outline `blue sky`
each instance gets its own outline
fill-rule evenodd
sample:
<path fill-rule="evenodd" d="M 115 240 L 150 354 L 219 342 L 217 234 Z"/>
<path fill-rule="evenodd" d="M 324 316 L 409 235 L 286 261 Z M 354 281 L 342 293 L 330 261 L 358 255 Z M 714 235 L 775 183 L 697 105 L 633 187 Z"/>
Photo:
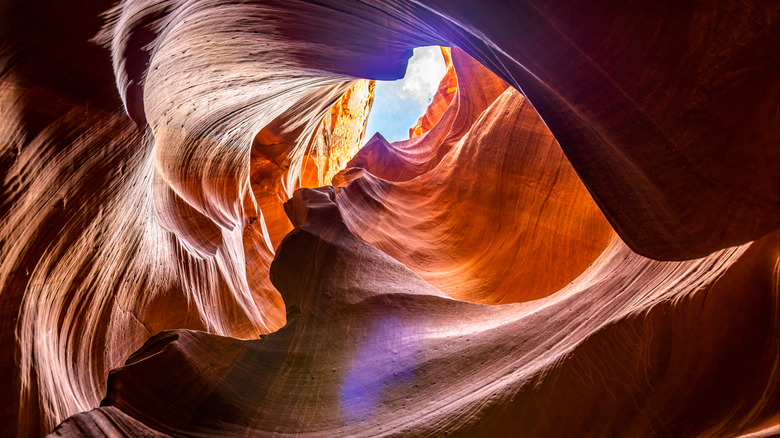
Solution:
<path fill-rule="evenodd" d="M 378 131 L 390 142 L 409 139 L 409 129 L 417 123 L 418 118 L 424 114 L 426 109 L 436 92 L 439 84 L 446 71 L 444 62 L 439 46 L 415 48 L 412 58 L 408 62 L 405 78 L 394 81 L 376 81 L 373 106 L 368 118 L 365 141 L 369 140 Z"/>

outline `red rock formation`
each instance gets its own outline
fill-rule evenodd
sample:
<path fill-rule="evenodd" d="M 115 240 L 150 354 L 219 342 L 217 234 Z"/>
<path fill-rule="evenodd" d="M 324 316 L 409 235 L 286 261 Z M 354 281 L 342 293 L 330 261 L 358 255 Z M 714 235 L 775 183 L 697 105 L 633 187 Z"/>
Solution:
<path fill-rule="evenodd" d="M 357 150 L 362 142 L 368 115 L 373 99 L 373 84 L 369 81 L 358 81 L 344 92 L 344 88 L 326 89 L 327 94 L 318 93 L 308 97 L 303 101 L 324 100 L 331 103 L 336 93 L 344 93 L 331 107 L 316 129 L 316 134 L 308 138 L 304 133 L 304 127 L 292 125 L 295 113 L 301 109 L 297 105 L 261 130 L 253 139 L 250 160 L 250 178 L 254 204 L 245 209 L 258 212 L 256 216 L 249 218 L 251 227 L 243 234 L 244 255 L 247 259 L 246 277 L 254 298 L 271 315 L 264 317 L 274 331 L 284 324 L 283 301 L 269 281 L 268 271 L 275 249 L 284 237 L 293 227 L 284 213 L 282 205 L 289 197 L 294 188 L 320 186 L 324 178 L 330 179 L 334 173 L 341 169 Z M 303 141 L 308 152 L 297 159 L 291 155 Z"/>
<path fill-rule="evenodd" d="M 339 100 L 330 110 L 330 114 L 325 116 L 309 149 L 309 154 L 314 157 L 318 171 L 317 183 L 307 185 L 303 187 L 318 187 L 324 185 L 330 185 L 334 176 L 345 167 L 350 160 L 358 151 L 363 143 L 369 113 L 373 104 L 374 88 L 374 81 L 360 80 L 355 83 Z"/>
<path fill-rule="evenodd" d="M 366 164 L 370 171 L 348 166 L 343 177 L 351 183 L 340 192 L 339 203 L 345 222 L 353 233 L 404 264 L 440 290 L 457 299 L 492 304 L 532 300 L 554 293 L 577 277 L 607 246 L 613 237 L 613 232 L 564 156 L 555 140 L 525 98 L 516 90 L 505 86 L 503 93 L 485 94 L 462 88 L 433 131 L 415 139 L 390 145 L 379 138 L 362 150 L 349 165 Z M 453 55 L 458 74 L 468 65 L 473 76 L 464 76 L 474 91 L 485 91 L 472 84 L 497 84 L 501 81 L 455 48 Z M 424 166 L 409 166 L 407 159 L 431 156 Z M 419 172 L 422 167 L 430 170 L 407 180 L 409 172 Z M 400 174 L 400 183 L 380 178 L 371 172 L 388 179 Z M 454 114 L 461 122 L 451 122 Z"/>
<path fill-rule="evenodd" d="M 151 431 L 173 435 L 246 436 L 309 434 L 317 436 L 368 436 L 394 434 L 409 436 L 509 436 L 522 427 L 524 436 L 596 436 L 627 435 L 688 436 L 692 435 L 729 436 L 760 423 L 778 408 L 770 394 L 777 394 L 777 324 L 772 311 L 777 303 L 777 233 L 746 246 L 717 252 L 706 258 L 684 262 L 658 262 L 638 256 L 617 239 L 577 281 L 548 298 L 526 304 L 483 306 L 449 299 L 398 262 L 353 236 L 342 222 L 333 189 L 298 191 L 286 208 L 297 228 L 284 239 L 270 272 L 287 305 L 288 325 L 261 340 L 243 341 L 191 331 L 164 332 L 155 337 L 110 376 L 108 394 L 101 408 L 71 418 L 55 431 L 56 436 L 136 436 Z"/>
<path fill-rule="evenodd" d="M 60 436 L 235 436 L 258 435 L 552 436 L 767 436 L 778 432 L 780 171 L 778 77 L 780 5 L 775 2 L 625 2 L 615 3 L 508 1 L 485 4 L 471 1 L 142 0 L 121 2 L 106 18 L 109 24 L 99 37 L 111 54 L 89 43 L 110 5 L 76 0 L 67 4 L 16 1 L 2 7 L 0 89 L 0 341 L 1 421 L 7 436 L 41 436 L 51 431 Z M 399 78 L 414 46 L 449 45 L 458 87 L 445 109 L 441 96 L 420 121 L 418 136 L 397 144 L 376 136 L 334 180 L 339 189 L 292 190 L 320 183 L 317 155 L 308 153 L 324 120 L 357 78 Z"/>
<path fill-rule="evenodd" d="M 347 165 L 347 167 L 362 168 L 383 179 L 395 181 L 406 181 L 425 173 L 436 167 L 442 159 L 470 130 L 483 111 L 506 90 L 507 84 L 454 47 L 453 51 L 453 63 L 460 86 L 456 90 L 452 99 L 452 104 L 445 110 L 435 127 L 423 137 L 416 137 L 404 142 L 390 144 L 381 135 L 372 137 Z M 343 184 L 345 180 L 349 180 L 349 176 L 336 176 L 332 182 L 336 185 Z M 448 80 L 446 76 L 443 81 Z"/>

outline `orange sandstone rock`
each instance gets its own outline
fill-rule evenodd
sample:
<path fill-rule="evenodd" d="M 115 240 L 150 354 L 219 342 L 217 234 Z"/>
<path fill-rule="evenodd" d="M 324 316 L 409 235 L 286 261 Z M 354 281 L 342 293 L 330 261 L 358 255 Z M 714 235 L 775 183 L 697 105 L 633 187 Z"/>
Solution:
<path fill-rule="evenodd" d="M 351 182 L 339 191 L 338 201 L 345 222 L 354 234 L 401 262 L 440 290 L 457 299 L 492 304 L 538 299 L 557 291 L 583 272 L 613 240 L 614 233 L 565 158 L 557 143 L 525 98 L 516 90 L 508 88 L 485 108 L 477 107 L 478 116 L 467 117 L 473 121 L 460 138 L 447 137 L 442 141 L 431 131 L 419 141 L 398 142 L 383 150 L 402 153 L 423 144 L 434 150 L 436 141 L 453 143 L 434 167 L 413 179 L 397 182 L 384 180 L 370 171 L 351 167 L 344 171 Z M 464 86 L 448 112 L 462 114 L 475 108 L 461 102 L 470 102 Z M 395 170 L 377 166 L 393 166 L 400 162 L 378 159 L 376 163 L 369 162 L 367 167 L 382 175 L 392 174 Z M 361 155 L 366 161 L 377 155 Z"/>
<path fill-rule="evenodd" d="M 0 352 L 0 423 L 6 436 L 244 436 L 261 435 L 544 436 L 765 436 L 778 433 L 778 224 L 780 220 L 778 26 L 780 7 L 776 2 L 623 2 L 617 3 L 510 1 L 368 0 L 122 1 L 104 17 L 110 2 L 12 2 L 0 9 Z M 439 98 L 408 141 L 391 144 L 375 136 L 332 181 L 340 188 L 294 189 L 319 183 L 351 154 L 351 147 L 322 146 L 320 155 L 308 153 L 333 108 L 357 80 L 398 79 L 414 46 L 450 46 L 457 85 L 448 106 Z M 350 116 L 329 124 L 332 134 L 361 123 Z M 90 42 L 104 21 L 108 23 L 98 38 L 107 51 Z"/>
<path fill-rule="evenodd" d="M 362 80 L 356 82 L 339 100 L 331 109 L 329 114 L 324 117 L 310 148 L 310 153 L 315 159 L 318 171 L 318 179 L 316 184 L 304 184 L 303 187 L 315 187 L 331 184 L 334 175 L 345 167 L 349 161 L 358 151 L 362 145 L 369 113 L 372 107 L 374 91 L 374 81 Z"/>

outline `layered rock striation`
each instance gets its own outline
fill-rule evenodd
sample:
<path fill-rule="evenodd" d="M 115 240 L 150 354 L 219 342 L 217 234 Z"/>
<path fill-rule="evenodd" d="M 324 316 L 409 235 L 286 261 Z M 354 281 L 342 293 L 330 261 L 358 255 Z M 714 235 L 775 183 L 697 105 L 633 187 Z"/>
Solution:
<path fill-rule="evenodd" d="M 115 5 L 77 0 L 70 6 L 13 2 L 3 9 L 0 84 L 0 355 L 0 419 L 6 436 L 540 436 L 770 436 L 780 431 L 779 376 L 780 215 L 779 6 L 772 2 L 626 2 L 596 5 L 588 2 L 474 1 L 130 0 Z M 400 78 L 414 47 L 441 44 L 449 68 L 432 103 L 405 141 L 389 143 L 378 134 L 359 150 L 372 100 L 372 81 Z"/>

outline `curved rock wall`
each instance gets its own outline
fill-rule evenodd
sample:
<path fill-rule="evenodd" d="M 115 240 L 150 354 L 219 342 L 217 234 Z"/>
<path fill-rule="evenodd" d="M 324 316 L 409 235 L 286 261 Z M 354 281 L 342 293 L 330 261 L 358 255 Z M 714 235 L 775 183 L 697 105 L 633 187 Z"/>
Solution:
<path fill-rule="evenodd" d="M 4 4 L 0 75 L 0 260 L 0 379 L 0 418 L 7 436 L 216 436 L 277 435 L 527 436 L 767 436 L 778 431 L 778 319 L 780 175 L 778 77 L 780 6 L 774 2 L 623 2 L 451 1 L 147 0 L 122 2 L 103 17 L 110 4 L 77 0 L 67 7 L 48 1 Z M 410 140 L 389 144 L 377 135 L 332 179 L 337 188 L 295 189 L 318 186 L 348 154 L 320 144 L 325 119 L 359 79 L 398 79 L 414 46 L 452 46 L 452 69 Z M 88 41 L 106 21 L 97 39 L 111 54 Z"/>
<path fill-rule="evenodd" d="M 471 74 L 459 79 L 474 88 L 474 94 L 467 86 L 460 89 L 436 126 L 429 132 L 408 141 L 389 144 L 380 137 L 375 138 L 348 165 L 367 167 L 347 167 L 339 181 L 350 183 L 339 192 L 338 202 L 347 225 L 357 236 L 398 260 L 445 293 L 457 299 L 492 304 L 532 300 L 546 296 L 562 288 L 586 269 L 612 240 L 614 233 L 565 158 L 554 138 L 525 98 L 516 90 L 507 86 L 457 49 L 452 49 L 456 71 L 468 70 Z M 489 86 L 502 83 L 504 92 L 485 93 Z M 423 166 L 416 165 L 421 156 L 427 158 Z"/>

